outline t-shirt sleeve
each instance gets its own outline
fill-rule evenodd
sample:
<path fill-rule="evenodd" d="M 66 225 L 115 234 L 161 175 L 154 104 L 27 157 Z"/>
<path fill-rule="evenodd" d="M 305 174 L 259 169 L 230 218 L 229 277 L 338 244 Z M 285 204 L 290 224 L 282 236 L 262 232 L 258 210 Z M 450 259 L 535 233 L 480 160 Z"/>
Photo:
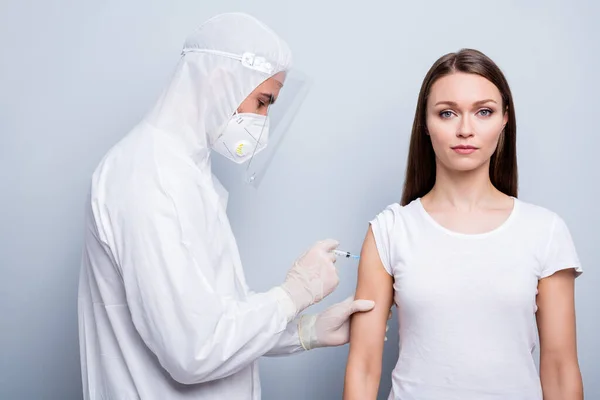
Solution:
<path fill-rule="evenodd" d="M 542 266 L 542 270 L 539 279 L 548 277 L 561 270 L 573 268 L 577 278 L 583 271 L 569 230 L 563 219 L 556 214 L 550 232 L 550 236 L 547 247 L 545 260 Z"/>
<path fill-rule="evenodd" d="M 397 217 L 397 210 L 399 206 L 397 203 L 389 206 L 372 220 L 370 222 L 379 255 L 382 263 L 386 271 L 393 276 L 391 257 L 391 253 L 392 234 Z"/>

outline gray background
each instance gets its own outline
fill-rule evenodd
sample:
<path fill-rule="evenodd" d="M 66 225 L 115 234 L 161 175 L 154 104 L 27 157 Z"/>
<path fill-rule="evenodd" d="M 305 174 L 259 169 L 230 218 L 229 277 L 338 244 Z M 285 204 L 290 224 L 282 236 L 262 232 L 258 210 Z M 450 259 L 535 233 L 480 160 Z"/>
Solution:
<path fill-rule="evenodd" d="M 293 260 L 315 240 L 330 236 L 341 240 L 343 248 L 359 252 L 368 221 L 386 205 L 399 200 L 412 117 L 421 80 L 433 61 L 443 54 L 464 47 L 476 47 L 491 56 L 505 71 L 514 91 L 518 119 L 521 198 L 550 208 L 562 215 L 571 229 L 586 273 L 577 281 L 578 346 L 587 399 L 600 399 L 597 289 L 600 285 L 598 237 L 600 214 L 597 203 L 600 174 L 597 157 L 600 141 L 598 132 L 600 49 L 598 28 L 592 25 L 600 19 L 599 3 L 580 1 L 427 2 L 373 1 L 350 4 L 344 1 L 259 2 L 225 1 L 53 1 L 1 0 L 0 9 L 0 260 L 0 399 L 81 399 L 76 313 L 76 295 L 82 234 L 82 206 L 90 175 L 103 153 L 133 126 L 155 100 L 176 63 L 184 37 L 204 20 L 221 11 L 248 11 L 271 26 L 292 46 L 297 66 L 314 79 L 314 86 L 259 191 L 240 187 L 219 159 L 215 167 L 231 191 L 229 211 L 251 287 L 259 291 L 280 283 Z M 264 399 L 340 399 L 348 347 L 313 351 L 293 357 L 261 360 Z M 341 287 L 316 309 L 320 309 L 351 294 L 355 286 L 356 264 L 343 260 Z M 389 375 L 397 355 L 396 316 L 386 346 L 381 399 L 390 387 Z"/>

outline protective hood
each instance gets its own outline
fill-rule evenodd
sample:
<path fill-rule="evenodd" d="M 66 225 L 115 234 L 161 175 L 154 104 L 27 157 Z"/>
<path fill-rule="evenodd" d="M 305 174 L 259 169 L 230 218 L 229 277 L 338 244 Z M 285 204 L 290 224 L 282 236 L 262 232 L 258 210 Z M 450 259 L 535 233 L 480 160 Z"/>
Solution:
<path fill-rule="evenodd" d="M 291 53 L 287 44 L 276 35 L 272 30 L 250 15 L 239 13 L 227 13 L 215 17 L 207 21 L 186 39 L 180 60 L 170 82 L 155 105 L 146 117 L 146 121 L 158 130 L 181 137 L 197 164 L 205 165 L 209 159 L 210 148 L 220 134 L 220 130 L 247 96 L 265 80 L 281 71 L 287 71 L 291 66 Z"/>

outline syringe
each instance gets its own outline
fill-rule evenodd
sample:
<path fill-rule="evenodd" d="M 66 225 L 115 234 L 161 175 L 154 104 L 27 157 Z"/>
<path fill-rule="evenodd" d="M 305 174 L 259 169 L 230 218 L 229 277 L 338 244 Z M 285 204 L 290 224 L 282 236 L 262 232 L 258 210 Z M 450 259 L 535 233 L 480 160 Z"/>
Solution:
<path fill-rule="evenodd" d="M 338 250 L 337 249 L 332 252 L 338 256 L 348 258 L 359 259 L 361 258 L 357 255 L 351 254 L 350 252 Z"/>

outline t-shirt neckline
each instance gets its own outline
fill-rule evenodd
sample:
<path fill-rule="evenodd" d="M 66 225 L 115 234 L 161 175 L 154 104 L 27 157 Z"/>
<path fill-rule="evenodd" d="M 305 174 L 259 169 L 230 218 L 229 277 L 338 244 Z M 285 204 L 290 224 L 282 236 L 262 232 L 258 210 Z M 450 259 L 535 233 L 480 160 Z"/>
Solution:
<path fill-rule="evenodd" d="M 424 207 L 420 198 L 415 199 L 419 210 L 426 220 L 437 229 L 442 231 L 447 234 L 452 236 L 468 238 L 481 238 L 496 234 L 506 229 L 513 221 L 518 211 L 519 201 L 516 197 L 510 196 L 513 200 L 513 205 L 512 210 L 508 217 L 498 226 L 486 232 L 470 234 L 468 233 L 463 233 L 454 231 L 445 227 L 435 220 L 427 211 Z"/>

